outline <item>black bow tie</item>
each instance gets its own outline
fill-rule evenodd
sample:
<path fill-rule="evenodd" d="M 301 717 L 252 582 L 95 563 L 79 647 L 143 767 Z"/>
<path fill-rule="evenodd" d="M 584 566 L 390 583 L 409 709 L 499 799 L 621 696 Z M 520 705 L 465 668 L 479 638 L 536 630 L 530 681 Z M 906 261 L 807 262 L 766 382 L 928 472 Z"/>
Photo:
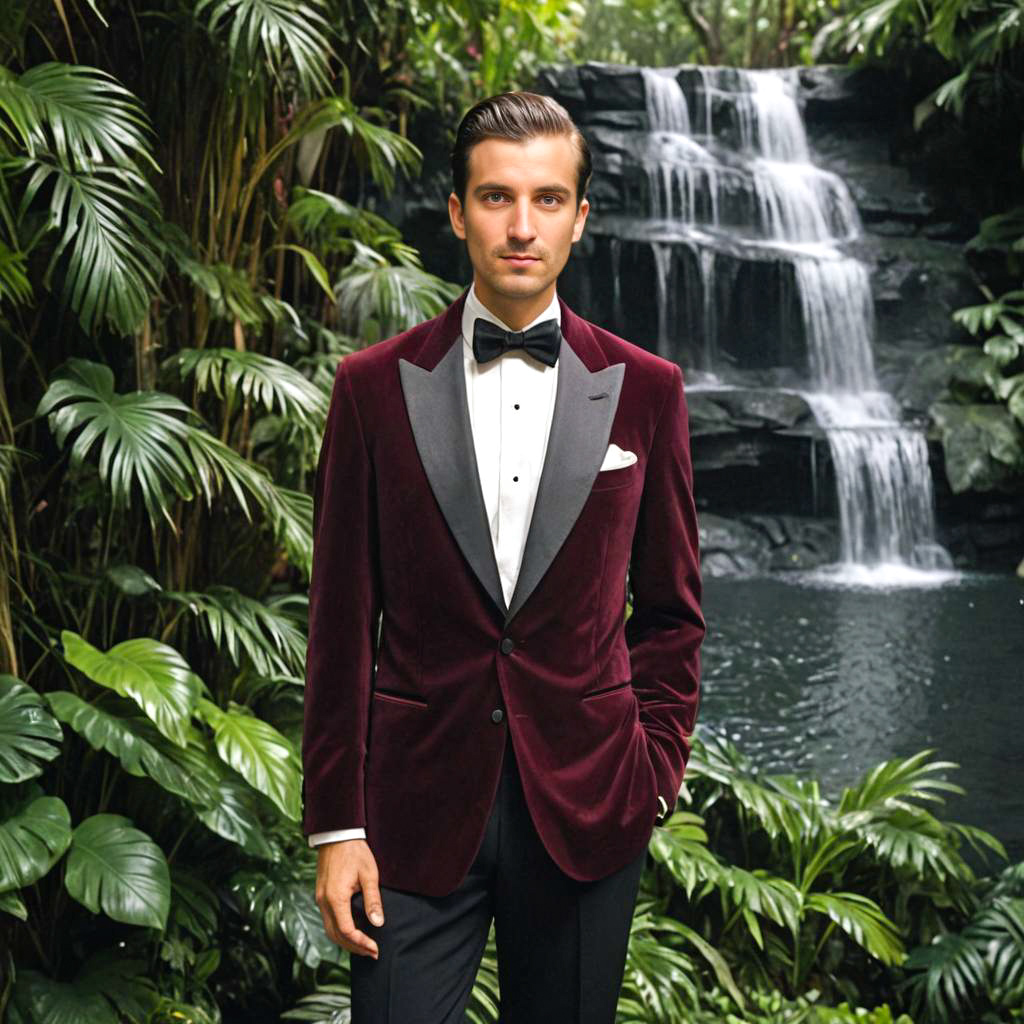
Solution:
<path fill-rule="evenodd" d="M 555 319 L 548 319 L 524 331 L 506 331 L 491 321 L 481 317 L 476 317 L 473 330 L 473 352 L 478 363 L 483 363 L 499 356 L 510 349 L 521 348 L 538 360 L 549 366 L 555 366 L 558 357 L 561 337 L 559 321 Z"/>

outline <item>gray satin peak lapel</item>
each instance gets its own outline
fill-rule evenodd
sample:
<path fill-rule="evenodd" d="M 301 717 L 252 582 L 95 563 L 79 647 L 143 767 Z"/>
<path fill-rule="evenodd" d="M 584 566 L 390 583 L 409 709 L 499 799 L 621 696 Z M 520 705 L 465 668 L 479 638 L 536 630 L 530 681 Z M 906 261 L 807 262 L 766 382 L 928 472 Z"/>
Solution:
<path fill-rule="evenodd" d="M 456 541 L 473 570 L 502 613 L 507 611 L 495 557 L 479 476 L 466 393 L 461 332 L 432 372 L 405 359 L 399 359 L 399 371 L 405 400 L 418 452 L 435 497 Z"/>
<path fill-rule="evenodd" d="M 617 363 L 591 373 L 563 336 L 560 352 L 555 404 L 546 453 L 517 582 L 505 620 L 506 625 L 522 607 L 544 575 L 574 525 L 591 490 L 606 451 L 612 423 L 617 409 L 625 365 Z"/>

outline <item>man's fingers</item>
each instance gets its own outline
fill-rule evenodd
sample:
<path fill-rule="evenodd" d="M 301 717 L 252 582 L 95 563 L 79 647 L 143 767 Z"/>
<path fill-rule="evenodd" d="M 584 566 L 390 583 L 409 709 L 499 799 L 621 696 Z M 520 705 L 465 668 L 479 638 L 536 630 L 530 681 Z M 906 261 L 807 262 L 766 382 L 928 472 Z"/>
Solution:
<path fill-rule="evenodd" d="M 356 927 L 352 917 L 349 897 L 334 907 L 342 944 L 350 951 L 362 955 L 371 955 L 376 959 L 379 954 L 377 943 Z"/>

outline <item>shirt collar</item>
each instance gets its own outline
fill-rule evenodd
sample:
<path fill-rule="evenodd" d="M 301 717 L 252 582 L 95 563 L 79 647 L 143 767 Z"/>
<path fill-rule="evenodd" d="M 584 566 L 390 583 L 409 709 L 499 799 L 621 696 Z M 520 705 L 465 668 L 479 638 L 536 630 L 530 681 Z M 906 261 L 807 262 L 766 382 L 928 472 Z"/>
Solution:
<path fill-rule="evenodd" d="M 496 324 L 504 330 L 511 331 L 511 328 L 484 306 L 476 295 L 474 282 L 470 287 L 465 302 L 462 317 L 462 335 L 465 348 L 472 354 L 473 325 L 477 317 L 484 318 Z M 532 321 L 523 328 L 523 331 L 543 321 L 554 318 L 561 324 L 561 311 L 556 290 L 552 297 L 550 304 Z"/>

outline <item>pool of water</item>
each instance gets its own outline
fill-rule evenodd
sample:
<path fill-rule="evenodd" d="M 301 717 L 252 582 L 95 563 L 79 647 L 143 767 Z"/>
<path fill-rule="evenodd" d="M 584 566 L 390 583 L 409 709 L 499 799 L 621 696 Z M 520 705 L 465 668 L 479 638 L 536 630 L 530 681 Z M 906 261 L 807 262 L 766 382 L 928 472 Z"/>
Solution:
<path fill-rule="evenodd" d="M 831 796 L 882 760 L 935 747 L 935 758 L 957 762 L 961 767 L 947 776 L 967 790 L 965 797 L 950 795 L 938 815 L 981 826 L 1002 840 L 1013 860 L 1024 859 L 1024 583 L 1012 577 L 966 573 L 940 585 L 887 587 L 841 584 L 819 576 L 790 574 L 749 578 L 706 579 L 703 605 L 708 628 L 703 655 L 703 690 L 698 721 L 725 732 L 764 771 L 814 774 Z"/>

